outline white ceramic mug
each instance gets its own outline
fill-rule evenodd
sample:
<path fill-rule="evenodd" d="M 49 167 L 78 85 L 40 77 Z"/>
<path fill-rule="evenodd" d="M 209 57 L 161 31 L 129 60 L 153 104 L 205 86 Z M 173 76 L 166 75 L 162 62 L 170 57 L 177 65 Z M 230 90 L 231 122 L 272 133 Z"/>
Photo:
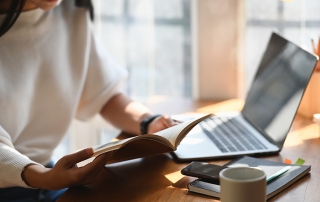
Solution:
<path fill-rule="evenodd" d="M 266 177 L 265 172 L 258 168 L 248 167 L 230 167 L 232 168 L 227 168 L 221 171 L 219 175 L 220 181 L 220 188 L 221 186 L 220 194 L 220 198 L 222 202 L 266 202 Z"/>

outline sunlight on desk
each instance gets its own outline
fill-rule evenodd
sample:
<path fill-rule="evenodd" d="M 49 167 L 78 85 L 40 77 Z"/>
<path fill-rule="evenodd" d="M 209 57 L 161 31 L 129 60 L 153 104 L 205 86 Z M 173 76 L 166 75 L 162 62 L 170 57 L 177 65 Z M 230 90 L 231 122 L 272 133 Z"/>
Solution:
<path fill-rule="evenodd" d="M 176 183 L 177 182 L 185 176 L 181 174 L 180 170 L 178 170 L 178 171 L 170 173 L 165 175 L 166 178 L 173 183 Z"/>
<path fill-rule="evenodd" d="M 244 105 L 244 100 L 238 99 L 229 99 L 231 100 L 224 101 L 214 104 L 197 109 L 197 112 L 201 112 L 203 113 L 207 112 L 211 112 L 218 113 L 216 112 L 234 111 L 241 111 L 241 110 Z"/>
<path fill-rule="evenodd" d="M 318 139 L 319 137 L 319 126 L 316 124 L 311 124 L 309 125 L 295 130 L 291 132 L 290 136 L 288 136 L 285 143 L 286 147 L 293 147 L 304 143 L 304 141 L 314 139 Z"/>

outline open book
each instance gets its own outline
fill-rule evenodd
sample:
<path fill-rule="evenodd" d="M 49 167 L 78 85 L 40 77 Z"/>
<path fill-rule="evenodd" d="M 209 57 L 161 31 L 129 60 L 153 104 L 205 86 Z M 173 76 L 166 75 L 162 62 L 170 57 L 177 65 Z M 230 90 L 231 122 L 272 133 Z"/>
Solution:
<path fill-rule="evenodd" d="M 111 151 L 115 151 L 111 160 L 107 163 L 112 163 L 143 157 L 155 155 L 157 154 L 175 151 L 182 140 L 186 136 L 190 130 L 200 122 L 205 119 L 211 116 L 211 114 L 206 114 L 190 120 L 186 121 L 182 123 L 152 134 L 141 135 L 121 140 L 100 145 L 93 147 L 94 151 L 93 158 L 103 153 Z"/>

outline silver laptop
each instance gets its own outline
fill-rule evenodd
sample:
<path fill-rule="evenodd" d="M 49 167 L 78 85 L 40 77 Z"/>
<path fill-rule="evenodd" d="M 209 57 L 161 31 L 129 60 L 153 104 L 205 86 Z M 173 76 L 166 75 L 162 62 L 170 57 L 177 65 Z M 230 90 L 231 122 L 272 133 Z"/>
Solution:
<path fill-rule="evenodd" d="M 244 107 L 241 112 L 229 112 L 221 113 L 200 123 L 186 136 L 173 154 L 179 160 L 184 161 L 214 159 L 232 157 L 243 155 L 264 155 L 280 153 L 293 121 L 304 92 L 309 81 L 317 61 L 318 57 L 304 50 L 276 33 L 272 33 L 252 84 L 246 98 Z"/>

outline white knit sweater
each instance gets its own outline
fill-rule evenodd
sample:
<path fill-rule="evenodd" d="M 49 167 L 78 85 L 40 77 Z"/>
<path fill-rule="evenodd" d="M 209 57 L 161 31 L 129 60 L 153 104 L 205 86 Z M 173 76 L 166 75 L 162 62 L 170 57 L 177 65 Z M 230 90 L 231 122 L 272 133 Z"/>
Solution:
<path fill-rule="evenodd" d="M 49 162 L 53 151 L 65 134 L 71 121 L 75 117 L 82 120 L 86 120 L 98 112 L 108 100 L 119 91 L 119 85 L 126 76 L 126 72 L 121 68 L 116 66 L 107 53 L 101 48 L 101 44 L 96 40 L 92 32 L 92 25 L 86 9 L 74 7 L 74 1 L 69 0 L 49 11 L 38 9 L 22 13 L 14 25 L 0 40 L 0 188 L 15 186 L 28 187 L 21 178 L 21 172 L 26 165 L 35 162 L 45 165 Z"/>

